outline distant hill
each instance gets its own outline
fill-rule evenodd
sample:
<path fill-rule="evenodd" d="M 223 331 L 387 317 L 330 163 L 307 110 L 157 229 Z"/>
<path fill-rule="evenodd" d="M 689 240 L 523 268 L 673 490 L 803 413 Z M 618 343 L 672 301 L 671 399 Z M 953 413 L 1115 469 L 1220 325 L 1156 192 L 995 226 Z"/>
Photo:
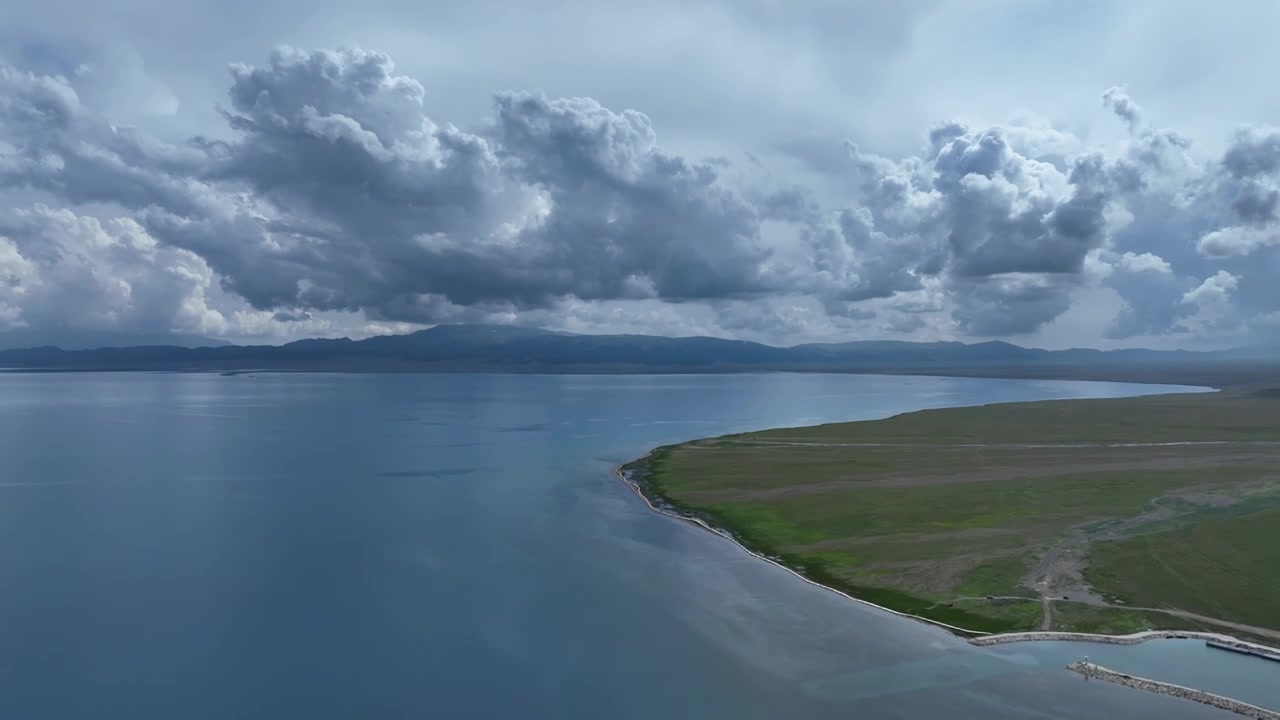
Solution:
<path fill-rule="evenodd" d="M 77 350 L 41 347 L 0 351 L 0 368 L 36 370 L 176 370 L 233 371 L 268 370 L 379 372 L 522 372 L 638 373 L 780 371 L 811 371 L 1101 379 L 1217 384 L 1243 378 L 1278 378 L 1276 356 L 1260 350 L 1209 352 L 1075 349 L 1059 351 L 1025 348 L 1003 342 L 962 343 L 958 342 L 919 343 L 887 341 L 806 344 L 784 347 L 709 337 L 668 337 L 641 335 L 584 335 L 505 325 L 442 325 L 406 335 L 382 336 L 356 341 L 348 339 L 307 339 L 280 346 L 230 346 L 182 347 L 175 343 Z"/>
<path fill-rule="evenodd" d="M 1234 357 L 1259 359 L 1276 358 L 1280 357 L 1280 342 L 1253 344 L 1231 349 L 1224 352 Z"/>
<path fill-rule="evenodd" d="M 0 350 L 46 347 L 54 347 L 66 350 L 84 350 L 112 347 L 161 346 L 194 347 L 216 347 L 232 345 L 226 341 L 192 334 L 170 333 L 153 333 L 145 334 L 104 331 L 60 330 L 47 330 L 21 328 L 0 333 Z"/>

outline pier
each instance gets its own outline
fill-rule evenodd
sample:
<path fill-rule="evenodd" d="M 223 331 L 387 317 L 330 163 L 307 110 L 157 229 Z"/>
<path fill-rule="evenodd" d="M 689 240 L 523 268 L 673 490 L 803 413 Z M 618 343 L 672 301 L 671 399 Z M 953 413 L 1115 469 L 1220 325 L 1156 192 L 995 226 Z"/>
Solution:
<path fill-rule="evenodd" d="M 1232 712 L 1256 720 L 1280 720 L 1280 712 L 1275 711 L 1203 691 L 1163 682 L 1131 676 L 1086 661 L 1067 664 L 1068 669 L 1081 674 L 1087 679 L 1094 678 L 1133 688 L 1182 698 Z"/>
<path fill-rule="evenodd" d="M 1153 640 L 1170 639 L 1193 639 L 1204 640 L 1208 645 L 1280 661 L 1280 649 L 1241 640 L 1223 634 L 1198 631 L 1147 631 L 1124 635 L 1108 635 L 1088 633 L 1057 631 L 1032 631 L 1028 632 L 995 634 L 972 638 L 968 641 L 971 645 L 986 646 L 1010 643 L 1042 641 L 1081 642 L 1126 645 L 1138 644 Z"/>
<path fill-rule="evenodd" d="M 1207 647 L 1253 656 L 1280 663 L 1280 651 L 1275 650 L 1264 646 L 1233 641 L 1209 639 L 1204 642 Z"/>

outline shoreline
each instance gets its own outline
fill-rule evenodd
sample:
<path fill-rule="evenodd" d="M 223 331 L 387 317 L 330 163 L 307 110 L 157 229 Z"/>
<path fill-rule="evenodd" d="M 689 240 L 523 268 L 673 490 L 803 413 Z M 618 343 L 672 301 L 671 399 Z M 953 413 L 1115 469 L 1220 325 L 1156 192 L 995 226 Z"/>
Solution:
<path fill-rule="evenodd" d="M 654 448 L 640 458 L 618 466 L 614 468 L 613 475 L 636 494 L 652 512 L 657 514 L 693 525 L 721 537 L 756 558 L 782 569 L 805 582 L 866 606 L 901 617 L 918 621 L 950 631 L 954 635 L 970 641 L 964 634 L 986 637 L 1000 637 L 989 633 L 959 627 L 928 618 L 899 611 L 856 597 L 839 589 L 818 582 L 808 577 L 801 572 L 748 547 L 726 530 L 714 526 L 700 518 L 667 510 L 657 505 L 645 494 L 640 486 L 628 476 L 624 466 L 647 459 L 660 448 Z"/>
<path fill-rule="evenodd" d="M 744 552 L 784 570 L 805 582 L 871 608 L 943 629 L 972 645 L 981 647 L 1022 642 L 1051 641 L 1130 645 L 1161 639 L 1197 639 L 1231 645 L 1251 654 L 1260 655 L 1261 659 L 1280 660 L 1280 648 L 1244 640 L 1224 633 L 1187 630 L 1150 630 L 1124 635 L 1055 631 L 1024 631 L 995 633 L 956 626 L 934 619 L 900 611 L 855 596 L 845 591 L 810 578 L 801 571 L 748 546 L 727 530 L 717 527 L 700 517 L 663 506 L 669 504 L 659 496 L 657 503 L 646 494 L 640 484 L 630 476 L 629 466 L 645 463 L 657 452 L 667 446 L 654 447 L 639 458 L 620 464 L 613 469 L 613 475 L 642 500 L 649 510 L 657 514 L 693 525 L 727 540 Z"/>
<path fill-rule="evenodd" d="M 210 374 L 231 377 L 260 374 L 415 375 L 584 376 L 703 376 L 779 374 L 820 375 L 861 375 L 900 378 L 974 379 L 1175 386 L 1184 389 L 1172 392 L 1198 391 L 1211 392 L 1269 384 L 1280 368 L 1269 366 L 1258 370 L 1258 377 L 1226 378 L 1209 368 L 1203 373 L 1158 375 L 1154 377 L 1130 375 L 1126 372 L 1106 372 L 1117 368 L 1099 368 L 1100 372 L 1066 372 L 1056 366 L 1045 368 L 1005 368 L 990 372 L 977 372 L 970 368 L 798 367 L 649 366 L 601 367 L 597 365 L 572 365 L 479 367 L 475 366 L 423 367 L 398 365 L 359 367 L 339 365 L 249 367 L 236 365 L 225 366 L 134 365 L 39 366 L 1 365 L 0 375 L 133 373 L 144 374 Z"/>

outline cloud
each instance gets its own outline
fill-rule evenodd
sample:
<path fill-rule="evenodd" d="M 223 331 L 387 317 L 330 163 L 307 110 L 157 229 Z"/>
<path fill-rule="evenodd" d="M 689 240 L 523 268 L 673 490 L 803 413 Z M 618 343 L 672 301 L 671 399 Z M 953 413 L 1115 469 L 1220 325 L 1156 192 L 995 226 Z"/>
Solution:
<path fill-rule="evenodd" d="M 976 131 L 958 123 L 945 123 L 931 130 L 926 154 L 897 162 L 865 154 L 852 145 L 850 150 L 865 179 L 861 199 L 873 219 L 892 240 L 882 244 L 895 249 L 894 266 L 917 277 L 938 276 L 955 304 L 953 318 L 959 331 L 974 335 L 1029 334 L 1054 319 L 1070 306 L 1070 294 L 1083 274 L 1086 255 L 1108 242 L 1107 210 L 1112 201 L 1113 183 L 1105 159 L 1085 152 L 1063 166 L 1034 155 L 1010 141 L 1016 135 L 1020 146 L 1060 146 L 1060 137 L 1040 144 L 1044 131 L 1025 127 L 1014 132 L 998 126 Z M 897 292 L 913 288 L 901 283 L 892 286 Z"/>
<path fill-rule="evenodd" d="M 228 331 L 229 319 L 210 307 L 207 296 L 215 282 L 208 264 L 191 252 L 161 245 L 135 221 L 122 217 L 103 223 L 94 218 L 79 216 L 68 210 L 37 205 L 25 210 L 0 212 L 0 317 L 7 326 L 148 332 L 178 331 L 219 334 Z"/>
<path fill-rule="evenodd" d="M 1129 273 L 1150 272 L 1168 274 L 1172 272 L 1170 264 L 1162 258 L 1152 253 L 1140 253 L 1126 252 L 1118 258 L 1118 267 L 1122 270 Z"/>
<path fill-rule="evenodd" d="M 1029 333 L 1065 312 L 1070 306 L 1070 291 L 1073 287 L 1073 281 L 1050 276 L 1026 273 L 1011 273 L 985 279 L 981 282 L 961 281 L 954 291 L 957 307 L 952 316 L 965 334 L 981 336 L 1005 336 Z"/>
<path fill-rule="evenodd" d="M 1238 288 L 1239 278 L 1225 271 L 1220 271 L 1213 276 L 1204 280 L 1200 285 L 1183 295 L 1182 302 L 1201 306 L 1210 305 L 1221 305 L 1226 302 L 1231 292 Z"/>
<path fill-rule="evenodd" d="M 1227 202 L 1236 223 L 1202 233 L 1196 245 L 1201 254 L 1214 258 L 1226 258 L 1251 255 L 1260 250 L 1280 245 L 1280 226 L 1276 211 L 1280 196 L 1280 130 L 1273 128 L 1246 127 L 1238 131 L 1222 157 L 1219 175 L 1215 178 L 1217 195 Z"/>
<path fill-rule="evenodd" d="M 313 316 L 310 312 L 306 311 L 291 312 L 287 311 L 279 311 L 272 314 L 272 319 L 277 322 L 288 323 L 304 322 L 313 318 Z"/>
<path fill-rule="evenodd" d="M 422 85 L 398 75 L 387 56 L 357 50 L 308 52 L 279 50 L 266 68 L 234 66 L 229 121 L 240 137 L 235 143 L 208 143 L 212 164 L 204 179 L 246 185 L 267 208 L 194 218 L 166 210 L 151 216 L 156 229 L 174 242 L 206 255 L 235 291 L 263 310 L 285 304 L 331 310 L 362 310 L 379 319 L 438 322 L 455 307 L 539 308 L 565 297 L 599 300 L 649 296 L 678 301 L 748 296 L 770 291 L 755 211 L 741 196 L 719 185 L 715 168 L 662 152 L 647 118 L 632 110 L 617 115 L 589 99 L 550 99 L 535 93 L 497 95 L 494 122 L 477 134 L 438 124 L 425 114 Z M 218 238 L 239 237 L 232 245 Z"/>
<path fill-rule="evenodd" d="M 1177 276 L 1171 272 L 1164 272 L 1147 268 L 1137 271 L 1129 270 L 1125 277 L 1110 284 L 1119 293 L 1124 303 L 1120 311 L 1111 321 L 1105 333 L 1106 337 L 1119 340 L 1140 336 L 1155 336 L 1181 331 L 1180 321 L 1192 312 L 1192 308 L 1181 301 L 1195 280 Z"/>
<path fill-rule="evenodd" d="M 66 77 L 0 66 L 0 189 L 36 195 L 45 204 L 10 210 L 0 260 L 0 323 L 68 323 L 88 304 L 87 324 L 225 332 L 315 329 L 333 317 L 357 316 L 380 327 L 449 321 L 538 319 L 548 325 L 630 326 L 619 314 L 640 311 L 651 326 L 712 330 L 732 335 L 821 336 L 836 332 L 987 337 L 1036 335 L 1068 311 L 1081 292 L 1104 287 L 1122 302 L 1106 333 L 1116 339 L 1196 331 L 1211 333 L 1280 309 L 1263 275 L 1276 249 L 1280 130 L 1245 127 L 1217 159 L 1197 160 L 1182 134 L 1155 126 L 1125 91 L 1111 87 L 1102 99 L 1128 131 L 1119 149 L 1095 145 L 1037 118 L 990 125 L 946 121 L 928 131 L 918 152 L 896 160 L 833 141 L 822 171 L 840 192 L 775 179 L 758 163 L 691 160 L 664 147 L 652 118 L 637 110 L 613 110 L 590 98 L 554 98 L 540 92 L 498 92 L 489 116 L 462 127 L 436 117 L 425 85 L 399 72 L 386 54 L 356 49 L 306 51 L 282 47 L 262 65 L 232 65 L 222 131 L 175 142 L 111 122 Z M 796 133 L 807 154 L 821 155 L 822 134 Z M 51 261 L 31 238 L 62 248 Z"/>
<path fill-rule="evenodd" d="M 593 100 L 581 98 L 551 100 L 538 92 L 497 95 L 494 135 L 503 155 L 516 177 L 545 191 L 549 209 L 542 221 L 525 236 L 529 246 L 539 251 L 522 258 L 526 264 L 545 268 L 544 279 L 559 279 L 565 285 L 546 288 L 558 295 L 572 294 L 582 299 L 608 299 L 646 294 L 678 301 L 753 296 L 779 289 L 769 276 L 768 253 L 761 240 L 757 210 L 739 194 L 721 185 L 715 168 L 666 153 L 659 147 L 649 119 L 637 111 L 614 113 Z"/>
<path fill-rule="evenodd" d="M 1111 87 L 1102 93 L 1102 99 L 1105 106 L 1112 111 L 1127 124 L 1131 131 L 1137 131 L 1142 126 L 1142 110 L 1129 96 L 1126 89 L 1118 87 Z"/>
<path fill-rule="evenodd" d="M 1240 278 L 1226 271 L 1220 271 L 1206 279 L 1198 286 L 1183 295 L 1182 304 L 1194 309 L 1184 322 L 1184 326 L 1195 331 L 1204 332 L 1208 330 L 1225 331 L 1236 328 L 1242 323 L 1230 299 L 1240 285 Z"/>
<path fill-rule="evenodd" d="M 1233 177 L 1240 179 L 1272 175 L 1280 170 L 1280 129 L 1272 128 L 1246 127 L 1237 131 L 1232 143 L 1224 153 L 1222 161 L 1223 168 Z"/>
<path fill-rule="evenodd" d="M 1261 248 L 1280 244 L 1280 228 L 1270 227 L 1262 228 L 1238 226 L 1233 226 L 1207 233 L 1201 237 L 1197 245 L 1200 252 L 1208 256 L 1217 257 L 1246 256 Z"/>

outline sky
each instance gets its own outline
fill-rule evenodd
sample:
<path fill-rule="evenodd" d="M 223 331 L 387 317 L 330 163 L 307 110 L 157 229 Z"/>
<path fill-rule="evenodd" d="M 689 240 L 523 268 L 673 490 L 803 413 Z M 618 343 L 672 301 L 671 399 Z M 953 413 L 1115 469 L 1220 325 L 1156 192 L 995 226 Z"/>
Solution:
<path fill-rule="evenodd" d="M 781 344 L 878 339 L 979 341 L 993 338 L 1039 347 L 1214 348 L 1280 340 L 1280 98 L 1272 77 L 1280 61 L 1280 4 L 1270 0 L 912 0 L 656 0 L 644 3 L 389 0 L 293 2 L 270 0 L 203 2 L 48 0 L 0 8 L 0 331 L 17 328 L 199 334 L 256 343 L 402 332 L 447 322 L 517 323 L 570 331 L 710 335 Z"/>

